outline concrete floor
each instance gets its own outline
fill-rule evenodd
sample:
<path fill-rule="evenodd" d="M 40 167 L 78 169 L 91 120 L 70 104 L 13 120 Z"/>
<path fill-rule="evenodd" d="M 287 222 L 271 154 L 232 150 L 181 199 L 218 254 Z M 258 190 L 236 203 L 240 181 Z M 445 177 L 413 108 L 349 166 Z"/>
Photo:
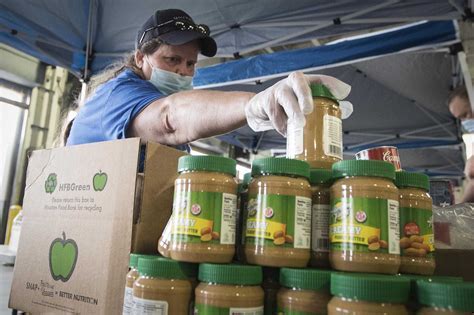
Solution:
<path fill-rule="evenodd" d="M 10 288 L 12 280 L 13 274 L 13 266 L 11 266 L 0 264 L 0 315 L 11 315 L 11 311 L 8 307 L 8 301 L 10 292 Z"/>

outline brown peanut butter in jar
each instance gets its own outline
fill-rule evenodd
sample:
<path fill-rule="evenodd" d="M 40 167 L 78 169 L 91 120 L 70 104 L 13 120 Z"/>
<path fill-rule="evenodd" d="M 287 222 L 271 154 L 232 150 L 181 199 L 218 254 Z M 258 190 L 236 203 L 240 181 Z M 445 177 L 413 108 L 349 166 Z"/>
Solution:
<path fill-rule="evenodd" d="M 459 283 L 433 282 L 424 280 L 419 280 L 417 283 L 418 302 L 425 306 L 419 310 L 417 314 L 424 315 L 468 315 L 474 313 L 474 283 L 471 282 Z"/>
<path fill-rule="evenodd" d="M 321 84 L 311 84 L 310 87 L 312 92 L 314 108 L 313 112 L 306 116 L 306 123 L 304 128 L 294 126 L 290 123 L 288 126 L 287 151 L 287 157 L 306 161 L 312 168 L 317 168 L 330 169 L 333 163 L 342 160 L 342 129 L 341 112 L 338 101 L 332 94 L 327 87 Z"/>
<path fill-rule="evenodd" d="M 328 314 L 332 315 L 355 314 L 353 315 L 364 314 L 409 315 L 404 304 L 407 302 L 410 289 L 410 281 L 404 278 L 384 275 L 344 273 L 333 272 L 331 276 L 331 293 L 333 296 L 328 305 Z"/>
<path fill-rule="evenodd" d="M 319 268 L 330 268 L 329 257 L 329 229 L 330 199 L 330 186 L 332 182 L 332 171 L 323 169 L 311 169 L 310 176 L 310 181 L 312 193 L 312 226 L 311 233 L 312 237 L 311 242 L 311 256 L 310 265 Z"/>
<path fill-rule="evenodd" d="M 278 314 L 327 314 L 327 304 L 331 298 L 330 291 L 330 282 L 331 272 L 327 270 L 305 269 L 298 269 L 282 268 L 280 271 L 280 282 L 282 286 L 278 293 Z"/>
<path fill-rule="evenodd" d="M 426 275 L 433 275 L 435 268 L 433 223 L 432 208 L 432 200 L 429 194 L 429 179 L 426 175 L 401 171 L 403 172 L 397 172 L 395 183 L 399 189 L 400 215 L 400 236 L 401 258 L 400 273 L 404 273 Z"/>
<path fill-rule="evenodd" d="M 311 210 L 311 188 L 308 181 L 309 175 L 309 165 L 303 161 L 280 158 L 262 158 L 254 161 L 252 165 L 252 179 L 249 185 L 248 194 L 248 202 L 246 214 L 245 256 L 248 263 L 271 267 L 306 267 L 310 258 Z"/>
<path fill-rule="evenodd" d="M 138 266 L 138 259 L 140 255 L 131 253 L 130 256 L 129 267 L 129 271 L 126 276 L 126 283 L 124 296 L 123 309 L 123 314 L 132 314 L 133 300 L 133 284 L 135 280 L 139 277 L 139 273 L 137 268 Z"/>
<path fill-rule="evenodd" d="M 262 282 L 262 272 L 260 266 L 235 265 L 201 264 L 199 268 L 199 277 L 200 283 L 196 289 L 195 308 L 194 314 L 242 314 L 263 315 L 264 307 L 264 292 L 260 285 Z"/>
<path fill-rule="evenodd" d="M 237 182 L 234 177 L 236 173 L 236 161 L 227 158 L 214 156 L 184 156 L 179 159 L 178 164 L 179 175 L 175 182 L 169 253 L 170 257 L 174 260 L 190 262 L 204 262 L 227 263 L 231 262 L 235 252 L 236 219 L 237 205 Z"/>
<path fill-rule="evenodd" d="M 133 289 L 133 310 L 132 314 L 146 314 L 150 313 L 155 314 L 188 314 L 192 295 L 192 284 L 188 278 L 195 268 L 192 264 L 184 263 L 171 260 L 166 258 L 158 257 L 152 258 L 149 257 L 145 258 L 139 258 L 138 263 L 139 278 L 134 282 Z"/>
<path fill-rule="evenodd" d="M 330 262 L 333 269 L 344 271 L 397 274 L 400 264 L 399 227 L 399 211 L 398 190 L 393 181 L 395 177 L 395 170 L 392 164 L 381 161 L 357 160 L 349 160 L 339 162 L 333 165 L 333 176 L 336 181 L 331 187 L 331 209 L 329 233 L 330 243 Z"/>

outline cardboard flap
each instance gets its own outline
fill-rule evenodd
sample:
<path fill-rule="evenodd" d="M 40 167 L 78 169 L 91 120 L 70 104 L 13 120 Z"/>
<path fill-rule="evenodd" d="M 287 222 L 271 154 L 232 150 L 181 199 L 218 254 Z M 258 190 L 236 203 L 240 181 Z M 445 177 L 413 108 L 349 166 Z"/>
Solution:
<path fill-rule="evenodd" d="M 140 140 L 138 138 L 75 146 L 34 152 L 29 162 L 24 202 L 24 216 L 18 253 L 16 260 L 9 307 L 25 311 L 37 313 L 55 313 L 60 312 L 90 314 L 106 313 L 113 314 L 122 312 L 122 299 L 125 285 L 124 278 L 127 271 L 131 238 L 136 176 L 140 145 Z"/>
<path fill-rule="evenodd" d="M 141 207 L 138 217 L 138 221 L 134 226 L 134 232 L 132 248 L 134 253 L 153 254 L 157 254 L 157 248 L 158 240 L 171 214 L 173 199 L 174 181 L 177 176 L 177 166 L 179 158 L 187 153 L 162 145 L 149 142 L 147 146 L 145 164 L 145 171 Z"/>

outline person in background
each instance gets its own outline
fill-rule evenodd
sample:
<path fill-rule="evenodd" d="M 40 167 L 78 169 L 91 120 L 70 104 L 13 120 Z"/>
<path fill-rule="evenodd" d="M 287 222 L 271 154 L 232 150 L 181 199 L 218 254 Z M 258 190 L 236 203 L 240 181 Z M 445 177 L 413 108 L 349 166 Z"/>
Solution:
<path fill-rule="evenodd" d="M 458 86 L 450 95 L 448 101 L 449 109 L 452 115 L 458 119 L 460 119 L 463 128 L 466 132 L 470 133 L 474 132 L 474 121 L 471 106 L 466 88 L 465 86 Z M 464 172 L 467 182 L 461 202 L 474 202 L 474 156 L 471 156 L 466 162 Z"/>
<path fill-rule="evenodd" d="M 183 149 L 187 148 L 186 144 L 198 139 L 224 134 L 247 124 L 255 131 L 262 131 L 276 129 L 281 135 L 286 136 L 286 127 L 289 120 L 296 126 L 304 126 L 306 114 L 312 113 L 313 105 L 309 84 L 313 82 L 325 84 L 337 99 L 344 99 L 350 93 L 350 86 L 332 77 L 320 75 L 305 75 L 300 72 L 295 72 L 260 93 L 215 91 L 211 90 L 193 90 L 192 82 L 199 53 L 210 58 L 216 54 L 217 46 L 206 25 L 196 24 L 189 15 L 179 9 L 169 9 L 155 12 L 138 31 L 135 40 L 135 51 L 126 58 L 124 62 L 118 63 L 92 79 L 87 99 L 74 121 L 66 145 L 71 145 L 120 139 L 131 137 L 139 137 L 144 141 L 151 141 Z"/>

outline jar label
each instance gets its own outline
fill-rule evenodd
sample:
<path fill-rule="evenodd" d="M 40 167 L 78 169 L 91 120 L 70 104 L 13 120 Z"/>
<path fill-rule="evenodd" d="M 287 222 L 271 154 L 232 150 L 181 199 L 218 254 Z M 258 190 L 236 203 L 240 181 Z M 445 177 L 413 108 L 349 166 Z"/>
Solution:
<path fill-rule="evenodd" d="M 331 208 L 329 232 L 330 244 L 331 250 L 346 250 L 364 252 L 371 252 L 395 254 L 400 254 L 399 237 L 399 203 L 397 200 L 355 197 L 353 198 L 337 198 L 331 199 Z"/>
<path fill-rule="evenodd" d="M 334 157 L 342 160 L 343 156 L 342 145 L 342 122 L 340 118 L 331 115 L 325 114 L 323 121 L 323 144 L 324 154 L 328 156 Z"/>
<path fill-rule="evenodd" d="M 401 238 L 400 240 L 401 256 L 419 257 L 433 257 L 435 249 L 434 246 L 433 221 L 432 211 L 430 209 L 426 209 L 406 207 L 400 207 L 400 234 Z"/>
<path fill-rule="evenodd" d="M 246 212 L 247 216 L 246 221 L 246 243 L 262 246 L 285 247 L 303 249 L 310 249 L 311 221 L 311 198 L 298 196 L 278 195 L 256 195 L 249 195 L 249 199 Z"/>
<path fill-rule="evenodd" d="M 123 315 L 130 315 L 132 314 L 133 306 L 133 288 L 127 287 L 126 285 L 125 289 L 123 307 Z"/>
<path fill-rule="evenodd" d="M 293 310 L 289 308 L 283 308 L 279 307 L 278 310 L 278 314 L 285 315 L 325 315 L 328 313 L 323 311 L 319 312 L 309 312 L 299 311 Z"/>
<path fill-rule="evenodd" d="M 132 314 L 137 314 L 158 315 L 168 315 L 168 301 L 151 300 L 133 297 L 133 310 Z"/>
<path fill-rule="evenodd" d="M 239 308 L 232 307 L 230 308 L 223 307 L 219 307 L 203 304 L 196 304 L 194 311 L 194 315 L 251 315 L 263 315 L 264 309 L 263 305 L 259 307 Z"/>
<path fill-rule="evenodd" d="M 312 229 L 311 233 L 312 237 L 311 243 L 313 252 L 329 252 L 329 221 L 330 205 L 326 204 L 313 204 L 312 209 Z"/>
<path fill-rule="evenodd" d="M 286 158 L 294 159 L 298 155 L 303 153 L 304 147 L 304 129 L 300 126 L 296 126 L 290 121 L 287 126 L 287 137 Z"/>
<path fill-rule="evenodd" d="M 237 196 L 233 194 L 213 192 L 193 192 L 188 191 L 180 193 L 175 193 L 174 198 L 173 205 L 172 226 L 171 230 L 172 240 L 196 243 L 235 244 L 237 201 Z"/>

